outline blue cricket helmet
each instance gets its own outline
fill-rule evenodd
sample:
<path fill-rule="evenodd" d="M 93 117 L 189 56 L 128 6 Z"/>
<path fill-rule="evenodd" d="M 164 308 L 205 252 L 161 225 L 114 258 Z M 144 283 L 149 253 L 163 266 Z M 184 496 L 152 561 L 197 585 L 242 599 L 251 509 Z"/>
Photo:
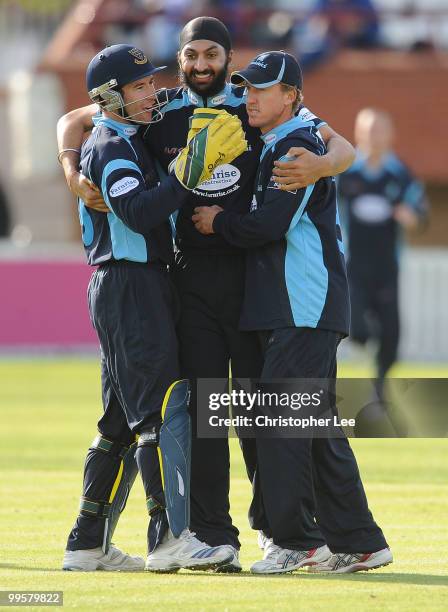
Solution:
<path fill-rule="evenodd" d="M 166 66 L 156 67 L 152 64 L 142 50 L 127 44 L 118 44 L 107 47 L 94 56 L 87 67 L 86 76 L 86 83 L 90 99 L 100 105 L 102 109 L 112 112 L 119 111 L 119 116 L 125 116 L 125 105 L 120 91 L 123 86 L 152 75 L 166 68 Z M 150 122 L 136 120 L 134 116 L 126 116 L 129 120 L 139 123 L 152 123 L 161 119 L 160 107 L 167 101 L 166 90 L 155 91 L 157 102 L 154 106 L 154 113 L 153 118 Z"/>
<path fill-rule="evenodd" d="M 166 66 L 156 67 L 151 63 L 143 51 L 130 45 L 124 44 L 118 44 L 107 47 L 98 53 L 89 63 L 86 73 L 86 82 L 88 91 L 99 88 L 112 80 L 116 80 L 116 87 L 120 88 L 136 80 L 147 77 L 166 68 Z"/>

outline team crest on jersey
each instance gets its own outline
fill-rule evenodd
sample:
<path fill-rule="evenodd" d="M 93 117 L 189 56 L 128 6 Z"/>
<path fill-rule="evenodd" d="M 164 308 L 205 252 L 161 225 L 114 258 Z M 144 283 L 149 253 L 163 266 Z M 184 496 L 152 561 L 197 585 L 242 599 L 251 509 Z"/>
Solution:
<path fill-rule="evenodd" d="M 136 48 L 134 48 L 128 51 L 134 58 L 134 63 L 139 64 L 144 64 L 148 62 L 147 58 L 142 51 Z"/>
<path fill-rule="evenodd" d="M 138 130 L 138 128 L 129 126 L 130 127 L 124 127 L 124 130 L 123 130 L 126 135 L 131 136 L 136 134 Z"/>
<path fill-rule="evenodd" d="M 270 134 L 264 138 L 265 145 L 266 144 L 270 144 L 274 142 L 277 138 L 277 136 L 274 132 L 273 134 Z"/>
<path fill-rule="evenodd" d="M 250 212 L 257 210 L 257 202 L 256 197 L 254 194 L 253 197 L 250 208 Z"/>

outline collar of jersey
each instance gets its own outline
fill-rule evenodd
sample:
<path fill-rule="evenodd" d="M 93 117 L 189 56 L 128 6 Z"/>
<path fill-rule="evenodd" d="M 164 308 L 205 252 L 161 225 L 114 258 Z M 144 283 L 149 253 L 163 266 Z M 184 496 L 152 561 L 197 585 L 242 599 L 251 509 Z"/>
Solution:
<path fill-rule="evenodd" d="M 357 154 L 355 160 L 352 165 L 349 171 L 357 171 L 362 173 L 367 180 L 377 180 L 383 173 L 388 166 L 394 164 L 396 158 L 393 153 L 389 152 L 384 155 L 379 166 L 375 169 L 369 167 L 367 163 L 367 159 L 365 155 L 359 150 L 357 150 Z"/>
<path fill-rule="evenodd" d="M 265 142 L 261 155 L 261 159 L 263 158 L 267 151 L 273 148 L 278 141 L 286 137 L 290 133 L 300 128 L 309 127 L 314 125 L 312 121 L 305 121 L 298 116 L 296 116 L 291 119 L 277 126 L 268 132 L 261 135 L 261 139 Z"/>
<path fill-rule="evenodd" d="M 111 128 L 116 131 L 118 135 L 126 139 L 128 139 L 134 135 L 138 132 L 140 126 L 129 124 L 131 123 L 122 123 L 114 120 L 110 118 L 107 118 L 102 115 L 98 114 L 93 117 L 93 122 L 96 127 L 103 125 Z"/>
<path fill-rule="evenodd" d="M 205 98 L 199 95 L 194 92 L 188 87 L 184 93 L 187 96 L 189 103 L 194 105 L 198 107 L 209 107 L 219 106 L 223 104 L 231 93 L 231 83 L 226 83 L 225 87 L 217 94 L 213 96 Z"/>

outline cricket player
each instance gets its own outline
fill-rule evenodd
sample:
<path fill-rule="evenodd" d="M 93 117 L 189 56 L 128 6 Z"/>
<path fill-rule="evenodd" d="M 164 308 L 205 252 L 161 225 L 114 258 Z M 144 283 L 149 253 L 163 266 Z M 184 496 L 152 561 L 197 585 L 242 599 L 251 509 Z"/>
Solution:
<path fill-rule="evenodd" d="M 241 119 L 250 148 L 231 164 L 220 167 L 209 181 L 191 192 L 187 203 L 179 211 L 176 222 L 177 255 L 172 277 L 180 296 L 180 317 L 178 330 L 181 375 L 193 382 L 190 408 L 193 430 L 192 453 L 192 528 L 201 539 L 212 545 L 227 544 L 234 552 L 233 562 L 219 571 L 240 571 L 238 531 L 232 522 L 229 512 L 229 449 L 227 439 L 201 439 L 196 436 L 196 422 L 202 407 L 196 405 L 196 378 L 227 378 L 230 360 L 234 377 L 259 378 L 262 366 L 262 357 L 256 335 L 238 328 L 244 291 L 245 273 L 245 250 L 231 245 L 218 235 L 204 236 L 195 230 L 191 217 L 196 206 L 207 206 L 218 203 L 225 209 L 242 215 L 250 209 L 254 179 L 262 146 L 258 128 L 250 125 L 246 111 L 244 91 L 225 81 L 233 53 L 228 30 L 222 22 L 210 17 L 200 17 L 188 22 L 181 32 L 178 56 L 182 86 L 168 91 L 169 100 L 163 111 L 163 119 L 148 131 L 147 147 L 165 172 L 183 145 L 189 128 L 189 118 L 195 110 L 203 108 L 206 118 L 222 108 Z M 351 145 L 304 107 L 297 111 L 312 121 L 329 145 L 329 152 L 321 156 L 303 147 L 293 151 L 301 165 L 278 163 L 287 189 L 304 180 L 312 182 L 321 176 L 337 173 L 347 168 L 353 159 Z M 77 148 L 82 140 L 83 129 L 91 126 L 91 116 L 96 108 L 74 111 L 60 122 L 60 147 Z M 101 205 L 101 198 L 78 173 L 76 153 L 68 152 L 62 160 L 69 185 L 90 206 Z M 254 475 L 256 455 L 252 440 L 247 440 L 242 447 L 250 479 Z"/>
<path fill-rule="evenodd" d="M 348 244 L 348 272 L 352 312 L 350 338 L 363 345 L 371 336 L 378 339 L 378 347 L 376 357 L 377 376 L 376 389 L 379 401 L 383 401 L 384 378 L 396 360 L 399 341 L 399 314 L 398 291 L 399 251 L 403 228 L 413 230 L 425 219 L 427 206 L 423 188 L 402 161 L 392 151 L 394 132 L 391 117 L 383 111 L 367 108 L 360 111 L 355 121 L 355 136 L 357 147 L 357 157 L 350 169 L 339 177 L 338 190 L 342 219 L 346 221 Z"/>
<path fill-rule="evenodd" d="M 274 51 L 258 55 L 246 69 L 232 74 L 231 82 L 248 88 L 246 102 L 250 126 L 260 128 L 263 145 L 255 183 L 251 212 L 242 214 L 216 207 L 197 207 L 193 220 L 198 230 L 206 234 L 219 234 L 232 245 L 248 249 L 245 295 L 240 325 L 243 330 L 257 331 L 265 354 L 261 380 L 267 383 L 275 379 L 328 379 L 334 396 L 336 372 L 336 355 L 338 344 L 349 331 L 349 295 L 336 201 L 335 180 L 331 177 L 323 178 L 303 189 L 282 191 L 273 175 L 275 160 L 286 160 L 291 147 L 304 147 L 318 155 L 324 152 L 324 145 L 313 123 L 294 114 L 302 96 L 302 75 L 297 61 L 287 53 Z M 392 556 L 382 533 L 370 514 L 355 458 L 346 438 L 293 438 L 257 436 L 257 469 L 267 524 L 254 524 L 265 532 L 264 558 L 252 565 L 251 572 L 264 574 L 283 573 L 311 565 L 316 571 L 347 572 L 374 568 L 392 562 Z"/>
<path fill-rule="evenodd" d="M 154 67 L 142 51 L 131 46 L 121 44 L 105 48 L 90 61 L 86 76 L 89 97 L 101 107 L 92 134 L 82 146 L 80 168 L 100 191 L 108 207 L 107 215 L 87 208 L 80 199 L 79 206 L 83 240 L 89 264 L 97 267 L 92 276 L 88 291 L 90 316 L 101 344 L 103 415 L 98 424 L 99 432 L 87 454 L 79 516 L 69 536 L 62 569 L 74 571 L 125 570 L 176 571 L 181 568 L 215 568 L 231 560 L 232 554 L 224 547 L 211 547 L 199 541 L 189 529 L 190 449 L 191 435 L 188 408 L 189 384 L 179 376 L 176 330 L 177 298 L 167 272 L 174 257 L 169 215 L 188 201 L 190 191 L 204 180 L 208 180 L 218 163 L 229 163 L 248 147 L 239 120 L 223 110 L 208 126 L 189 135 L 187 145 L 180 153 L 173 167 L 173 175 L 159 178 L 153 159 L 144 145 L 140 130 L 160 117 L 160 91 L 155 91 L 154 74 L 162 69 Z M 134 455 L 144 486 L 149 517 L 147 560 L 125 554 L 110 544 L 113 530 L 135 476 Z"/>

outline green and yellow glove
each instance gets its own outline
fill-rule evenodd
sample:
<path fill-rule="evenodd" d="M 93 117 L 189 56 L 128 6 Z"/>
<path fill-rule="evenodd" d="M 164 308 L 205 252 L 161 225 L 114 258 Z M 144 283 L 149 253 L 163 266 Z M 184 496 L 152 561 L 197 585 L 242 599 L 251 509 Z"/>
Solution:
<path fill-rule="evenodd" d="M 226 113 L 226 111 L 222 110 L 207 108 L 195 108 L 193 115 L 189 119 L 189 131 L 187 137 L 187 145 L 191 140 L 201 129 L 202 129 L 210 124 L 218 115 Z"/>
<path fill-rule="evenodd" d="M 208 124 L 196 133 L 178 155 L 173 164 L 176 176 L 183 186 L 190 190 L 194 189 L 200 183 L 209 180 L 218 166 L 232 162 L 238 156 L 247 150 L 247 141 L 239 118 L 224 111 L 220 111 Z"/>

